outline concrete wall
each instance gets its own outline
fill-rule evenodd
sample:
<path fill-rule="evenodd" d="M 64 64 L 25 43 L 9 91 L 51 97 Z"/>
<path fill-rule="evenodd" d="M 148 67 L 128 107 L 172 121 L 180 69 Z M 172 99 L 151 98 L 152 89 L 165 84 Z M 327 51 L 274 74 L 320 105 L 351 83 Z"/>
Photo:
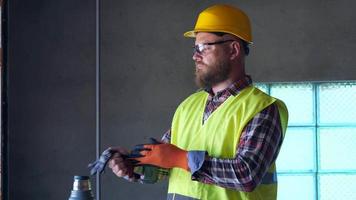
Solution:
<path fill-rule="evenodd" d="M 87 174 L 86 168 L 88 161 L 95 158 L 95 16 L 95 2 L 83 0 L 79 1 L 50 1 L 46 0 L 20 1 L 7 1 L 7 8 L 9 13 L 8 24 L 8 60 L 7 64 L 8 90 L 8 159 L 8 183 L 4 183 L 9 189 L 8 199 L 65 199 L 69 197 L 73 176 L 79 174 Z"/>
<path fill-rule="evenodd" d="M 9 194 L 11 199 L 66 199 L 69 195 L 73 174 L 87 174 L 86 164 L 95 158 L 95 2 L 80 0 L 63 1 L 45 0 L 24 1 L 14 0 L 8 2 L 9 20 L 8 61 L 7 65 L 9 114 L 8 129 Z M 151 136 L 159 138 L 168 129 L 176 106 L 188 95 L 197 89 L 194 84 L 194 67 L 191 57 L 193 40 L 184 38 L 182 34 L 193 27 L 198 12 L 219 1 L 193 1 L 189 0 L 171 1 L 140 1 L 136 0 L 124 1 L 104 0 L 102 4 L 102 97 L 102 124 L 101 137 L 103 150 L 108 146 L 123 146 L 129 148 L 138 143 L 143 143 Z M 286 1 L 274 1 L 223 1 L 240 7 L 248 13 L 251 18 L 254 38 L 254 43 L 247 61 L 247 71 L 257 81 L 301 81 L 356 80 L 355 57 L 356 27 L 354 23 L 356 2 L 344 0 Z M 167 188 L 167 182 L 154 185 L 145 185 L 130 183 L 117 178 L 108 170 L 102 177 L 102 199 L 164 199 Z"/>

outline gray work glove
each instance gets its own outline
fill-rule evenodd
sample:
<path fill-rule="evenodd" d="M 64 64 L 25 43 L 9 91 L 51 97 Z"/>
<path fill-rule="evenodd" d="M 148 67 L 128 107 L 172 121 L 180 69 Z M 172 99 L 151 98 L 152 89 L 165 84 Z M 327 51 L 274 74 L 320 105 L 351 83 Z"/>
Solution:
<path fill-rule="evenodd" d="M 109 147 L 109 148 L 105 150 L 97 160 L 87 165 L 90 170 L 90 174 L 92 175 L 94 175 L 97 173 L 102 173 L 104 170 L 108 162 L 112 157 L 115 153 L 119 153 L 118 151 Z M 127 158 L 133 158 L 142 157 L 142 156 L 139 149 L 135 148 L 135 149 L 131 151 L 131 153 L 127 155 L 121 154 L 122 158 L 133 164 L 133 165 L 137 163 L 137 161 L 130 159 Z M 153 138 L 149 138 L 149 144 L 154 144 L 161 143 L 159 142 Z"/>
<path fill-rule="evenodd" d="M 117 151 L 114 150 L 110 148 L 108 148 L 100 155 L 99 159 L 98 159 L 93 162 L 89 164 L 88 165 L 89 170 L 90 168 L 90 173 L 91 175 L 95 175 L 97 173 L 102 173 L 104 171 L 105 167 L 106 166 L 108 162 Z"/>

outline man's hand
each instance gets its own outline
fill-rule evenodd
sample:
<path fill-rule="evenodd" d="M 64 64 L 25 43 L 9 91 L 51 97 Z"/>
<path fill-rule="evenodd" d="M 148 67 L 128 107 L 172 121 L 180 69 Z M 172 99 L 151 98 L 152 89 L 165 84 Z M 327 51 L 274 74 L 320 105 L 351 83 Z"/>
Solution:
<path fill-rule="evenodd" d="M 141 157 L 134 158 L 130 158 L 132 159 L 140 162 L 135 165 L 143 165 L 147 164 L 169 169 L 175 167 L 181 168 L 186 170 L 189 171 L 187 153 L 188 152 L 184 150 L 179 148 L 174 145 L 170 144 L 148 144 L 144 145 L 140 145 L 136 146 L 135 150 L 140 152 Z"/>
<path fill-rule="evenodd" d="M 90 169 L 90 174 L 93 175 L 97 174 L 98 173 L 103 173 L 108 162 L 111 158 L 115 152 L 110 148 L 109 148 L 102 152 L 102 153 L 98 159 L 93 162 L 88 164 L 88 168 Z"/>
<path fill-rule="evenodd" d="M 129 152 L 127 150 L 120 147 L 111 147 L 115 152 L 109 161 L 109 165 L 108 165 L 112 170 L 112 171 L 116 176 L 125 178 L 130 180 L 139 178 L 139 175 L 134 173 L 133 170 L 134 167 L 131 161 L 127 159 L 127 157 L 129 154 Z"/>

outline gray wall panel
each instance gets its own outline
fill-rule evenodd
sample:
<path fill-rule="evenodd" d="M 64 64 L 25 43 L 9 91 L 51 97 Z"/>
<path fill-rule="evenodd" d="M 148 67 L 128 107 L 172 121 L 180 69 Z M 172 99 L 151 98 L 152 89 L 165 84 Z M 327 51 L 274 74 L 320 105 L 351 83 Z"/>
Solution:
<path fill-rule="evenodd" d="M 247 67 L 249 72 L 259 81 L 303 81 L 307 80 L 316 81 L 339 80 L 354 80 L 356 77 L 356 71 L 354 67 L 355 60 L 351 52 L 355 51 L 356 34 L 356 27 L 353 21 L 354 15 L 355 2 L 347 0 L 337 1 L 308 1 L 275 1 L 262 3 L 250 2 L 246 10 L 252 17 L 255 39 L 255 44 L 253 47 L 251 57 L 249 58 Z"/>
<path fill-rule="evenodd" d="M 88 162 L 95 158 L 95 25 L 95 3 L 86 1 L 64 1 L 38 0 L 36 1 L 10 1 L 8 5 L 9 11 L 9 63 L 8 67 L 9 87 L 9 193 L 9 199 L 68 199 L 72 184 L 73 175 L 89 173 L 86 168 Z"/>

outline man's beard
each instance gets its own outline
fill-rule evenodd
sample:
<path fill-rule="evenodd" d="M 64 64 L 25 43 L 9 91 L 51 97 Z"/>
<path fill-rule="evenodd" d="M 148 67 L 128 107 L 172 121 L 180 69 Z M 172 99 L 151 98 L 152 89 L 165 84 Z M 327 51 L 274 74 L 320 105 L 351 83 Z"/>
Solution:
<path fill-rule="evenodd" d="M 196 68 L 195 75 L 196 75 L 195 80 L 195 81 L 198 86 L 199 87 L 204 88 L 208 87 L 209 88 L 228 79 L 231 71 L 231 66 L 226 61 L 223 61 L 212 64 L 213 65 L 209 65 L 202 63 L 196 63 L 196 65 L 204 65 L 204 68 L 199 70 L 200 69 Z"/>

